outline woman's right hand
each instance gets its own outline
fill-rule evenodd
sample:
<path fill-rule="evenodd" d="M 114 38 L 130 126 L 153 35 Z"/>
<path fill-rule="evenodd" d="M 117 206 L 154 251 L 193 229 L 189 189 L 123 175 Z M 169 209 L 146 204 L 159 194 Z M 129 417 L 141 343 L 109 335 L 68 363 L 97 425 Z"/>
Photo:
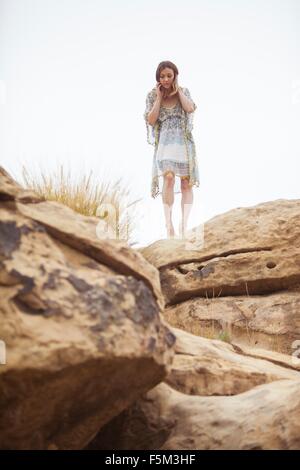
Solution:
<path fill-rule="evenodd" d="M 163 90 L 162 85 L 160 82 L 156 84 L 156 93 L 157 97 L 160 101 L 161 102 L 164 96 L 164 88 Z"/>

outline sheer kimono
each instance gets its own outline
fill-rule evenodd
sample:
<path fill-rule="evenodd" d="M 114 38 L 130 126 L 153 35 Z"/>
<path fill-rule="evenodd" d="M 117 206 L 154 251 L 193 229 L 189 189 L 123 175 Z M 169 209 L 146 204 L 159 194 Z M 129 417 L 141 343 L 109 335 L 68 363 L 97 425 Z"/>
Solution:
<path fill-rule="evenodd" d="M 154 146 L 154 151 L 152 168 L 151 189 L 151 195 L 153 198 L 162 193 L 163 177 L 167 172 L 172 171 L 175 177 L 174 193 L 181 193 L 180 178 L 186 177 L 189 181 L 189 187 L 195 186 L 199 188 L 199 173 L 194 140 L 192 135 L 193 125 L 193 113 L 186 113 L 182 107 L 180 101 L 172 108 L 160 107 L 159 116 L 154 126 L 150 125 L 147 120 L 148 115 L 152 108 L 156 97 L 156 88 L 154 88 L 147 94 L 146 101 L 146 108 L 144 114 L 147 132 L 147 142 Z M 195 111 L 196 106 L 191 97 L 189 90 L 186 88 L 182 88 L 183 93 L 193 102 Z"/>

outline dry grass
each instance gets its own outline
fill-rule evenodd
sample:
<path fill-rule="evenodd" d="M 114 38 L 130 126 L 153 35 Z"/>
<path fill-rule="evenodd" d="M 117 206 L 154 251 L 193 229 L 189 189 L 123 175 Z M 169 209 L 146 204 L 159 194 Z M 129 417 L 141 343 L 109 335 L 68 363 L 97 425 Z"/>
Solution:
<path fill-rule="evenodd" d="M 231 327 L 228 328 L 228 324 L 227 326 L 225 321 L 220 330 L 220 325 L 216 329 L 215 325 L 215 321 L 213 320 L 211 326 L 206 328 L 206 330 L 203 336 L 204 336 L 211 339 L 215 339 L 222 340 L 222 341 L 230 343 L 231 341 Z M 214 289 L 213 287 L 212 289 L 212 298 L 209 298 L 206 290 L 206 299 L 209 304 L 209 308 L 211 309 L 211 317 L 212 315 L 213 303 L 214 299 L 220 297 L 222 290 L 221 288 L 217 296 L 215 296 Z"/>
<path fill-rule="evenodd" d="M 195 335 L 211 339 L 217 339 L 229 343 L 241 340 L 251 347 L 260 347 L 264 349 L 284 354 L 290 354 L 290 352 L 276 331 L 272 335 L 265 334 L 264 338 L 257 336 L 260 334 L 251 328 L 249 319 L 252 313 L 249 308 L 249 317 L 248 319 L 246 305 L 243 306 L 244 311 L 238 307 L 241 315 L 239 319 L 232 322 L 226 320 L 226 318 L 217 320 L 213 319 L 214 301 L 221 295 L 222 289 L 220 289 L 218 295 L 215 295 L 215 288 L 212 288 L 212 294 L 210 298 L 206 290 L 206 297 L 205 295 L 207 308 L 211 312 L 207 319 L 200 320 L 195 316 L 186 314 L 183 318 L 178 317 L 174 317 L 167 311 L 165 315 L 167 320 L 171 325 L 189 332 Z M 242 320 L 246 329 L 239 327 L 237 330 L 234 323 Z M 250 298 L 247 282 L 245 282 L 246 297 Z M 257 345 L 258 338 L 261 344 Z"/>
<path fill-rule="evenodd" d="M 110 228 L 113 234 L 113 238 L 125 240 L 131 246 L 136 245 L 137 241 L 133 239 L 134 231 L 140 217 L 137 210 L 137 203 L 141 201 L 141 198 L 134 201 L 129 201 L 130 197 L 130 189 L 123 184 L 121 178 L 113 182 L 112 181 L 106 182 L 96 180 L 91 171 L 88 175 L 82 175 L 76 178 L 70 171 L 67 171 L 61 166 L 56 170 L 51 173 L 45 173 L 41 172 L 37 175 L 27 169 L 23 165 L 22 172 L 23 181 L 21 183 L 24 187 L 32 189 L 39 195 L 44 197 L 50 201 L 57 201 L 69 207 L 80 214 L 87 216 L 97 216 Z"/>
<path fill-rule="evenodd" d="M 199 335 L 211 339 L 218 339 L 226 342 L 231 343 L 232 337 L 231 325 L 226 327 L 222 326 L 221 329 L 215 327 L 215 322 L 216 321 L 212 320 L 212 325 L 208 326 L 202 327 L 198 325 L 197 331 Z M 286 348 L 282 347 L 280 343 L 278 334 L 274 333 L 270 339 L 270 344 L 268 349 L 275 352 L 286 354 L 288 354 Z M 246 330 L 246 335 L 250 346 L 254 345 L 255 336 L 255 332 L 249 326 L 249 321 L 246 315 L 245 316 L 241 310 L 241 313 L 245 324 Z M 213 303 L 214 299 L 220 296 L 221 290 L 218 295 L 215 297 L 213 287 L 213 295 L 209 299 L 206 292 L 206 299 L 209 304 L 209 307 L 212 311 L 213 307 Z M 245 288 L 247 297 L 250 298 L 250 296 L 247 282 L 245 282 Z"/>

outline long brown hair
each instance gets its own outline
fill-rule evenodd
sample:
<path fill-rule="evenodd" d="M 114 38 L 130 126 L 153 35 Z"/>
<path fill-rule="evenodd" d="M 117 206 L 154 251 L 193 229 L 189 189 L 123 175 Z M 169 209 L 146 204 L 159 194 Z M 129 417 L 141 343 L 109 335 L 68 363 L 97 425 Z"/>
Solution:
<path fill-rule="evenodd" d="M 174 77 L 172 85 L 174 91 L 167 96 L 171 96 L 177 92 L 176 86 L 177 84 L 177 77 L 179 73 L 178 69 L 176 65 L 170 61 L 163 61 L 161 62 L 160 62 L 156 70 L 156 82 L 160 82 L 160 76 L 161 70 L 165 69 L 163 68 L 168 68 L 172 69 L 174 73 Z"/>

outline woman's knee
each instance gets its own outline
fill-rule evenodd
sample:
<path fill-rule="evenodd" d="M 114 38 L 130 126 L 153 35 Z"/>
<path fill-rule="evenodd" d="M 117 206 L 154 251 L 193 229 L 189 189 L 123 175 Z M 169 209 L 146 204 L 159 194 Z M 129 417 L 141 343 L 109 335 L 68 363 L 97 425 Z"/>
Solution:
<path fill-rule="evenodd" d="M 191 188 L 189 184 L 189 177 L 181 177 L 181 190 L 183 191 L 190 190 Z"/>
<path fill-rule="evenodd" d="M 175 176 L 173 172 L 171 171 L 169 171 L 164 174 L 164 178 L 165 182 L 169 185 L 173 185 L 175 181 Z"/>

